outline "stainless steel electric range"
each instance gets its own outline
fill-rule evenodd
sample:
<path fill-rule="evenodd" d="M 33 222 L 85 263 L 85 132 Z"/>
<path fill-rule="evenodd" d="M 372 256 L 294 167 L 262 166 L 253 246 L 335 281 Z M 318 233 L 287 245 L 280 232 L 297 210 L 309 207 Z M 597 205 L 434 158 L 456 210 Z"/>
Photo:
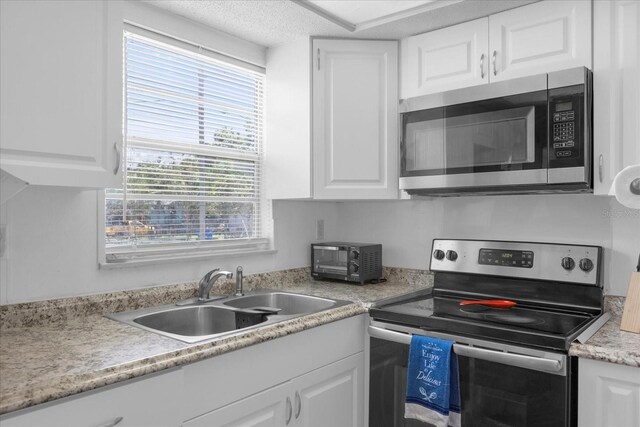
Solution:
<path fill-rule="evenodd" d="M 370 310 L 370 387 L 369 426 L 425 426 L 416 420 L 404 420 L 407 357 L 411 335 L 417 334 L 452 340 L 458 360 L 463 427 L 548 427 L 577 425 L 577 359 L 568 356 L 568 348 L 574 340 L 584 342 L 608 320 L 609 314 L 603 312 L 602 267 L 603 249 L 595 246 L 521 242 L 435 239 L 433 243 L 430 268 L 434 275 L 434 288 L 382 302 Z"/>

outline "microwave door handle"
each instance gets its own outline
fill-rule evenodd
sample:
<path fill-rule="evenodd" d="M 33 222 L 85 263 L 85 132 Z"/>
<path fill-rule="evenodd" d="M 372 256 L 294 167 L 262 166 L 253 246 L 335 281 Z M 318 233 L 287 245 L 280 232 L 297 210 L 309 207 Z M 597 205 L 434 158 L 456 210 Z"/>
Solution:
<path fill-rule="evenodd" d="M 561 373 L 563 366 L 562 362 L 558 360 L 549 359 L 491 350 L 463 345 L 453 344 L 454 352 L 458 355 L 518 367 L 557 374 Z"/>

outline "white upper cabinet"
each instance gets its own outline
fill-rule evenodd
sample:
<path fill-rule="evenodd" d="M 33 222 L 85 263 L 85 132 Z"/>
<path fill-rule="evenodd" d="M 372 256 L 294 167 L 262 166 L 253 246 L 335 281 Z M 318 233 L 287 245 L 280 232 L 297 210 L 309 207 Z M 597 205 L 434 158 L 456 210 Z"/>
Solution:
<path fill-rule="evenodd" d="M 594 75 L 593 79 L 594 95 L 594 194 L 608 195 L 614 176 L 626 166 L 640 163 L 640 2 L 633 0 L 622 0 L 610 1 L 596 0 L 594 4 Z"/>
<path fill-rule="evenodd" d="M 267 56 L 267 103 L 265 163 L 266 196 L 271 199 L 394 199 L 398 197 L 398 112 L 398 42 L 392 41 L 344 40 L 306 39 L 269 49 Z"/>
<path fill-rule="evenodd" d="M 381 41 L 313 40 L 314 59 L 313 76 L 313 139 L 313 183 L 314 199 L 394 199 L 398 197 L 398 151 L 397 108 L 398 104 L 397 85 L 397 42 Z"/>
<path fill-rule="evenodd" d="M 520 77 L 550 72 L 579 66 L 592 67 L 591 44 L 591 2 L 582 0 L 574 1 L 542 1 L 465 23 L 408 38 L 404 42 L 402 98 L 406 98 Z"/>
<path fill-rule="evenodd" d="M 402 90 L 404 98 L 486 83 L 489 81 L 488 72 L 488 18 L 483 18 L 408 38 L 406 42 L 406 75 Z"/>
<path fill-rule="evenodd" d="M 1 105 L 0 168 L 29 184 L 92 188 L 121 185 L 122 103 L 122 4 L 118 1 L 23 1 L 1 1 Z"/>
<path fill-rule="evenodd" d="M 490 81 L 497 81 L 560 70 L 573 67 L 584 66 L 591 69 L 591 1 L 579 0 L 577 1 L 544 1 L 500 13 L 489 17 L 489 44 L 491 59 Z"/>

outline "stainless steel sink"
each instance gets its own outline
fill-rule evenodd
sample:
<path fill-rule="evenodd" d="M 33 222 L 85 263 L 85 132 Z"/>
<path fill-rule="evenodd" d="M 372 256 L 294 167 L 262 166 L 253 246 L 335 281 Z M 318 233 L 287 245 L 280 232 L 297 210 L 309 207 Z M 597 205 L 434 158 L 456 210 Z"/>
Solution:
<path fill-rule="evenodd" d="M 317 312 L 325 310 L 335 306 L 337 302 L 334 300 L 323 298 L 297 294 L 278 292 L 271 292 L 262 294 L 248 295 L 239 297 L 223 302 L 223 304 L 229 306 L 237 308 L 270 307 L 280 309 L 278 315 L 297 315 Z"/>
<path fill-rule="evenodd" d="M 239 333 L 261 326 L 277 323 L 297 317 L 349 304 L 349 301 L 336 300 L 286 292 L 267 290 L 258 290 L 239 297 L 229 297 L 201 304 L 196 303 L 184 306 L 166 305 L 110 314 L 105 317 L 139 328 L 182 341 L 191 343 Z"/>
<path fill-rule="evenodd" d="M 217 334 L 236 330 L 236 312 L 226 309 L 214 306 L 196 306 L 192 307 L 182 307 L 140 316 L 133 319 L 133 322 L 148 328 L 172 334 L 187 336 L 200 336 Z"/>

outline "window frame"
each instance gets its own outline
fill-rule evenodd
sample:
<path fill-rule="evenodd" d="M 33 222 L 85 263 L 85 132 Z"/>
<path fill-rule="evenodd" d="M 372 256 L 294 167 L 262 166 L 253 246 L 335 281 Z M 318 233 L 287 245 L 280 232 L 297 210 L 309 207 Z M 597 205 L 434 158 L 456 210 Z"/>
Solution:
<path fill-rule="evenodd" d="M 186 243 L 167 243 L 152 245 L 138 245 L 106 248 L 106 189 L 99 190 L 97 199 L 98 209 L 98 263 L 100 268 L 112 268 L 170 261 L 208 259 L 214 256 L 231 256 L 276 253 L 274 247 L 272 210 L 271 201 L 266 199 L 264 188 L 264 126 L 266 101 L 263 93 L 263 101 L 261 122 L 263 123 L 261 148 L 258 160 L 258 178 L 261 182 L 258 200 L 261 237 L 240 239 L 208 241 L 204 240 Z M 122 34 L 123 58 L 125 54 L 125 33 L 130 33 L 189 52 L 198 54 L 255 72 L 266 74 L 265 68 L 215 51 L 214 49 L 191 43 L 187 41 L 126 22 Z M 126 136 L 127 117 L 126 92 L 127 91 L 124 64 L 122 81 L 123 101 L 122 130 L 123 154 L 122 165 L 126 167 L 126 155 L 127 151 Z M 161 148 L 171 150 L 171 142 Z M 208 151 L 209 156 L 215 152 L 215 147 Z M 127 178 L 125 173 L 123 180 Z"/>

